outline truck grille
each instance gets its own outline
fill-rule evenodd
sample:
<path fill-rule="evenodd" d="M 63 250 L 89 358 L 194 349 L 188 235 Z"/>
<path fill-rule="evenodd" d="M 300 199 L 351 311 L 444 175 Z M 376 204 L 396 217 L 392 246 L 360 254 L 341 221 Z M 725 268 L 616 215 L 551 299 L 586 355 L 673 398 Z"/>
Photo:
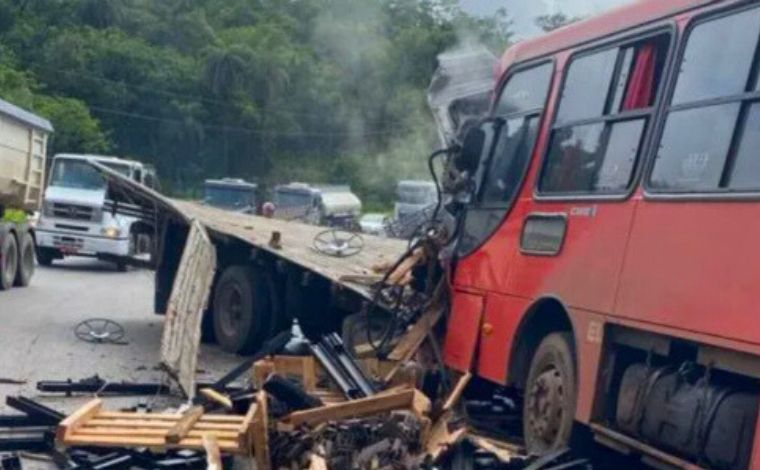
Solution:
<path fill-rule="evenodd" d="M 96 221 L 97 211 L 92 207 L 71 204 L 59 203 L 54 203 L 52 212 L 54 217 L 74 220 L 87 221 Z"/>

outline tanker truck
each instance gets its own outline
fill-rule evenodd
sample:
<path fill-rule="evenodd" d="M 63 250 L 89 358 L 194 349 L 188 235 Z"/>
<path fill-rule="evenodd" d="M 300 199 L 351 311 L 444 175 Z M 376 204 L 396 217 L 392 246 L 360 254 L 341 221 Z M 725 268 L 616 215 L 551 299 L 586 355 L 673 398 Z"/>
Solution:
<path fill-rule="evenodd" d="M 51 123 L 47 120 L 0 99 L 0 290 L 6 290 L 12 287 L 25 287 L 30 283 L 35 267 L 35 251 L 36 237 L 34 224 L 31 216 L 39 211 L 45 184 L 46 152 L 48 136 L 54 131 Z"/>

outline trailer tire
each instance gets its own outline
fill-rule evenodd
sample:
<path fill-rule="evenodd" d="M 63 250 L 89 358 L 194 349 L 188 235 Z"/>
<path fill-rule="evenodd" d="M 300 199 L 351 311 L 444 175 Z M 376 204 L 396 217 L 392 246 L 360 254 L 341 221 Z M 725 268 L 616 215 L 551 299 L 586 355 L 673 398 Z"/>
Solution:
<path fill-rule="evenodd" d="M 230 266 L 221 275 L 214 290 L 213 307 L 213 316 L 214 334 L 219 345 L 228 352 L 244 354 L 254 352 L 261 344 L 267 334 L 271 312 L 271 303 L 268 286 L 262 276 L 248 266 Z"/>
<path fill-rule="evenodd" d="M 9 232 L 6 235 L 0 247 L 0 290 L 5 290 L 9 289 L 13 286 L 16 276 L 18 265 L 18 244 L 15 235 Z"/>
<path fill-rule="evenodd" d="M 26 231 L 21 239 L 16 276 L 14 282 L 14 286 L 21 287 L 26 287 L 30 284 L 35 268 L 35 244 L 34 239 L 30 233 Z"/>
<path fill-rule="evenodd" d="M 532 359 L 526 384 L 523 406 L 523 431 L 526 448 L 531 454 L 541 455 L 567 446 L 570 440 L 574 423 L 577 392 L 577 380 L 572 335 L 566 331 L 548 334 L 539 345 Z"/>

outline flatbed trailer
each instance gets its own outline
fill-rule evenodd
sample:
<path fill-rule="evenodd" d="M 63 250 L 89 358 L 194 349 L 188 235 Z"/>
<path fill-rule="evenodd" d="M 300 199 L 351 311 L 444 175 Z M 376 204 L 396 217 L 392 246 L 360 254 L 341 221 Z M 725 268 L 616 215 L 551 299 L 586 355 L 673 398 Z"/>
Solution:
<path fill-rule="evenodd" d="M 125 178 L 96 163 L 92 163 L 109 181 L 106 209 L 136 215 L 154 227 L 157 244 L 153 264 L 155 271 L 155 312 L 161 314 L 173 311 L 179 289 L 176 285 L 185 282 L 184 278 L 177 280 L 183 253 L 189 243 L 201 243 L 206 236 L 213 247 L 213 255 L 191 269 L 196 271 L 214 263 L 214 272 L 203 320 L 203 335 L 215 338 L 223 348 L 231 352 L 250 353 L 258 349 L 265 340 L 290 326 L 295 318 L 307 335 L 315 337 L 327 332 L 339 330 L 346 315 L 360 311 L 363 303 L 371 300 L 373 280 L 381 278 L 372 269 L 378 265 L 393 263 L 407 250 L 407 242 L 365 235 L 355 235 L 351 249 L 338 256 L 316 249 L 315 240 L 321 235 L 329 242 L 334 234 L 324 227 L 220 210 L 194 202 L 171 199 Z M 193 226 L 202 227 L 205 235 L 189 239 Z M 184 286 L 183 290 L 190 292 L 197 288 Z M 187 251 L 203 250 L 200 246 Z"/>

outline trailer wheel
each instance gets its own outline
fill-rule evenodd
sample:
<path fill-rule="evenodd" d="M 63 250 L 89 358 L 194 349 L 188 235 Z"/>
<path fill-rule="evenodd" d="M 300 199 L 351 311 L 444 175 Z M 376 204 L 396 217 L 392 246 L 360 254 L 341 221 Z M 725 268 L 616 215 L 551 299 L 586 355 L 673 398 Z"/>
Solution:
<path fill-rule="evenodd" d="M 18 262 L 18 245 L 15 236 L 11 233 L 7 233 L 0 248 L 0 290 L 6 290 L 12 287 L 16 277 Z"/>
<path fill-rule="evenodd" d="M 544 338 L 532 358 L 526 386 L 523 407 L 523 428 L 525 444 L 528 452 L 540 455 L 566 446 L 569 442 L 574 422 L 577 388 L 572 336 L 568 333 L 552 333 Z"/>
<path fill-rule="evenodd" d="M 28 232 L 23 235 L 21 242 L 21 245 L 16 276 L 14 281 L 14 285 L 20 287 L 26 287 L 29 285 L 35 269 L 35 247 L 34 238 Z"/>
<path fill-rule="evenodd" d="M 243 266 L 231 266 L 224 271 L 218 280 L 214 294 L 213 305 L 213 323 L 216 340 L 223 349 L 229 352 L 244 354 L 254 352 L 265 338 L 268 329 L 269 319 L 271 312 L 271 301 L 265 280 L 251 268 Z"/>

